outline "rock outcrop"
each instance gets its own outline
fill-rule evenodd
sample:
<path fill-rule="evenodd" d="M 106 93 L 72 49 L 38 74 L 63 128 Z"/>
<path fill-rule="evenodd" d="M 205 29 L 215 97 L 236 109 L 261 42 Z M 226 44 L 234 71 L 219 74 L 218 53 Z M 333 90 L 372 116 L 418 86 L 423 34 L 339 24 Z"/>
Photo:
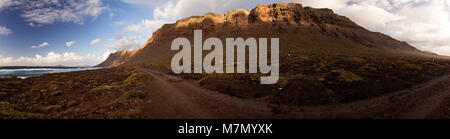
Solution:
<path fill-rule="evenodd" d="M 209 13 L 203 16 L 195 16 L 184 18 L 172 24 L 166 24 L 156 31 L 144 46 L 137 50 L 130 51 L 124 50 L 111 54 L 109 58 L 98 66 L 107 67 L 112 67 L 127 64 L 134 64 L 151 60 L 160 60 L 166 58 L 164 55 L 169 55 L 170 42 L 177 37 L 183 37 L 192 38 L 194 29 L 203 29 L 203 36 L 226 37 L 245 37 L 247 36 L 256 37 L 260 36 L 267 37 L 289 36 L 293 38 L 280 38 L 286 41 L 290 41 L 294 42 L 298 40 L 297 36 L 310 36 L 310 38 L 316 38 L 327 39 L 336 43 L 340 40 L 357 44 L 369 48 L 389 49 L 395 51 L 418 51 L 417 49 L 404 42 L 399 41 L 381 33 L 371 32 L 356 24 L 346 17 L 335 14 L 331 9 L 317 9 L 309 7 L 304 7 L 300 4 L 294 3 L 279 3 L 268 5 L 259 5 L 255 8 L 250 10 L 239 9 L 231 11 L 225 14 L 219 14 Z M 284 47 L 282 42 L 280 49 Z"/>
<path fill-rule="evenodd" d="M 109 55 L 109 57 L 105 61 L 98 65 L 96 66 L 99 67 L 114 67 L 122 65 L 126 61 L 133 56 L 139 50 L 120 50 L 116 52 Z"/>

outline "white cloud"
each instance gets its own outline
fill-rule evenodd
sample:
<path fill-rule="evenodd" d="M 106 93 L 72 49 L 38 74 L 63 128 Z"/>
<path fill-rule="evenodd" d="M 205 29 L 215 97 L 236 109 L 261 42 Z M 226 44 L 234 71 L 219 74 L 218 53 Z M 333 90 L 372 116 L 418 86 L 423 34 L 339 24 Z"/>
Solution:
<path fill-rule="evenodd" d="M 316 8 L 327 8 L 335 10 L 337 10 L 348 6 L 347 3 L 348 2 L 352 0 L 288 0 L 286 1 L 293 2 L 297 2 L 303 4 L 305 6 L 310 6 Z"/>
<path fill-rule="evenodd" d="M 431 51 L 439 54 L 450 55 L 450 8 L 448 0 L 293 0 L 293 1 L 314 7 L 330 8 L 339 14 L 346 16 L 360 25 L 373 31 L 382 32 L 402 41 L 406 41 L 417 48 L 422 50 Z"/>
<path fill-rule="evenodd" d="M 164 24 L 172 22 L 182 17 L 197 15 L 203 15 L 209 12 L 223 13 L 233 9 L 242 8 L 242 6 L 254 5 L 255 7 L 259 1 L 249 0 L 217 0 L 215 1 L 211 0 L 207 1 L 201 0 L 168 0 L 170 1 L 162 0 L 151 1 L 143 0 L 121 0 L 124 2 L 132 4 L 149 4 L 155 7 L 153 18 L 153 20 L 144 19 L 139 23 L 126 26 L 118 36 L 113 43 L 109 48 L 113 49 L 136 48 L 141 45 L 142 45 L 151 37 L 152 33 L 162 26 Z"/>
<path fill-rule="evenodd" d="M 135 49 L 142 45 L 151 37 L 152 33 L 162 26 L 163 24 L 168 23 L 168 21 L 160 20 L 143 20 L 139 23 L 130 25 L 124 27 L 121 33 L 117 35 L 117 37 L 112 40 L 113 44 L 109 46 L 110 51 L 111 50 L 130 49 Z"/>
<path fill-rule="evenodd" d="M 371 30 L 379 30 L 377 31 L 383 30 L 383 32 L 386 25 L 386 24 L 395 21 L 405 19 L 406 17 L 387 12 L 387 11 L 381 8 L 371 5 L 366 5 L 362 6 L 358 5 L 354 4 L 356 5 L 347 6 L 346 8 L 340 10 L 340 13 L 347 16 L 355 22 Z"/>
<path fill-rule="evenodd" d="M 6 7 L 8 7 L 14 4 L 12 0 L 0 0 L 0 10 L 1 10 Z"/>
<path fill-rule="evenodd" d="M 106 60 L 109 56 L 111 53 L 114 53 L 112 52 L 105 52 L 102 57 L 102 61 Z M 98 63 L 97 62 L 97 64 L 98 64 Z"/>
<path fill-rule="evenodd" d="M 7 36 L 12 33 L 11 29 L 9 29 L 4 26 L 0 26 L 0 36 Z"/>
<path fill-rule="evenodd" d="M 135 24 L 127 26 L 124 28 L 123 32 L 144 33 L 143 34 L 151 33 L 155 31 L 163 25 L 163 24 L 168 23 L 168 21 L 162 20 L 142 20 L 139 24 Z"/>
<path fill-rule="evenodd" d="M 140 24 L 134 24 L 136 25 L 132 25 L 125 27 L 123 31 L 126 32 L 140 32 L 138 31 L 142 29 Z"/>
<path fill-rule="evenodd" d="M 97 56 L 92 54 L 82 55 L 77 54 L 73 52 L 57 53 L 53 52 L 49 52 L 48 54 L 43 56 L 41 55 L 35 55 L 35 57 L 24 57 L 24 56 L 17 58 L 8 57 L 4 57 L 0 56 L 0 65 L 3 66 L 50 66 L 63 65 L 67 66 L 88 65 L 95 65 L 106 59 L 102 56 Z"/>
<path fill-rule="evenodd" d="M 44 43 L 38 45 L 34 45 L 30 48 L 36 49 L 37 48 L 41 48 L 47 46 L 49 46 L 49 43 L 47 42 L 42 42 Z"/>
<path fill-rule="evenodd" d="M 174 5 L 175 4 L 171 1 L 167 1 L 169 2 L 165 4 L 166 5 L 156 7 L 156 8 L 153 13 L 154 13 L 154 18 L 165 19 L 173 19 L 178 17 L 181 16 L 180 9 L 181 9 L 180 6 L 183 6 L 179 4 L 177 8 L 176 6 L 178 5 Z"/>
<path fill-rule="evenodd" d="M 126 24 L 126 21 L 122 20 L 114 22 L 114 25 L 117 26 L 121 26 Z"/>
<path fill-rule="evenodd" d="M 181 0 L 173 1 L 175 0 L 170 0 L 164 4 L 157 6 L 153 12 L 154 14 L 154 18 L 159 19 L 170 20 L 174 20 L 185 17 L 194 16 L 198 16 L 203 15 L 209 12 L 219 13 L 223 13 L 227 12 L 231 10 L 242 8 L 253 8 L 257 6 L 261 1 L 249 0 L 207 0 L 209 1 L 201 0 Z M 289 0 L 276 0 L 272 2 L 286 2 Z"/>
<path fill-rule="evenodd" d="M 101 43 L 102 40 L 100 39 L 97 39 L 93 40 L 89 43 L 92 45 L 98 44 Z"/>
<path fill-rule="evenodd" d="M 140 42 L 139 38 L 133 37 L 123 37 L 119 39 L 117 39 L 116 38 L 115 43 L 110 46 L 109 45 L 109 49 L 113 50 L 130 49 L 135 48 L 141 45 L 141 40 Z"/>
<path fill-rule="evenodd" d="M 69 47 L 70 47 L 76 42 L 74 41 L 68 41 L 70 42 L 66 42 L 66 46 Z"/>
<path fill-rule="evenodd" d="M 24 20 L 28 22 L 30 26 L 38 26 L 42 24 L 51 24 L 55 22 L 71 22 L 79 24 L 84 24 L 84 18 L 91 17 L 95 18 L 108 8 L 102 4 L 102 0 L 67 0 L 63 1 L 57 0 L 40 0 L 36 1 L 24 0 L 17 0 L 13 1 L 9 0 L 0 0 L 0 9 L 4 9 L 10 7 L 14 10 L 21 10 L 21 17 L 26 19 Z"/>
<path fill-rule="evenodd" d="M 139 5 L 152 6 L 159 5 L 164 3 L 168 1 L 166 0 L 121 0 L 124 2 L 130 4 L 135 4 Z"/>

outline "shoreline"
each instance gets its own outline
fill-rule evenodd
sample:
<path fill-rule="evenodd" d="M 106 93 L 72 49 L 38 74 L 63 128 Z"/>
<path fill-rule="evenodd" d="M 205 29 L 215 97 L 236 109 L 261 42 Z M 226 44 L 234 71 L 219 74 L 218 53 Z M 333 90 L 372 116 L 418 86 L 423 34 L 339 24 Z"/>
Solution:
<path fill-rule="evenodd" d="M 1 67 L 0 68 L 0 78 L 9 78 L 16 77 L 22 79 L 24 79 L 34 77 L 39 77 L 43 75 L 49 74 L 60 73 L 74 72 L 81 71 L 95 70 L 100 69 L 104 69 L 101 67 L 59 67 L 39 66 L 13 66 L 9 68 Z"/>

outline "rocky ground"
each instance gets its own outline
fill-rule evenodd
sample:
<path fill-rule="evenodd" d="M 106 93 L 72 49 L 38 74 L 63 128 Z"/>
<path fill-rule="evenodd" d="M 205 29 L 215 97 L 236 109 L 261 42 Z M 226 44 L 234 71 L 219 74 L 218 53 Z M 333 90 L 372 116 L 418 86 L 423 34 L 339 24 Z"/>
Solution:
<path fill-rule="evenodd" d="M 60 119 L 73 118 L 93 118 L 97 119 L 110 118 L 145 118 L 141 111 L 141 106 L 142 100 L 147 96 L 147 83 L 151 78 L 141 72 L 129 67 L 123 67 L 119 68 L 105 69 L 44 75 L 40 77 L 36 77 L 24 79 L 14 78 L 4 79 L 0 79 L 0 119 L 11 118 L 23 118 L 27 119 L 32 118 L 56 118 Z"/>
<path fill-rule="evenodd" d="M 171 24 L 164 25 L 154 33 L 145 45 L 136 50 L 124 50 L 111 54 L 108 59 L 98 66 L 116 68 L 46 75 L 23 80 L 18 78 L 0 79 L 0 118 L 184 118 L 203 118 L 199 113 L 206 117 L 229 118 L 234 116 L 225 114 L 220 117 L 220 113 L 226 112 L 240 118 L 411 118 L 448 118 L 448 82 L 446 77 L 450 72 L 450 58 L 419 50 L 408 44 L 394 39 L 386 35 L 365 29 L 344 16 L 337 15 L 331 9 L 317 9 L 293 3 L 287 4 L 260 5 L 250 10 L 237 9 L 224 14 L 209 13 L 203 16 L 188 17 Z M 193 34 L 196 29 L 203 29 L 203 38 L 216 37 L 225 42 L 225 38 L 248 37 L 263 38 L 280 38 L 280 80 L 275 85 L 261 85 L 259 81 L 262 74 L 184 74 L 178 75 L 171 73 L 170 64 L 175 51 L 170 50 L 172 41 L 179 37 L 185 37 L 193 43 Z M 219 107 L 203 107 L 207 105 L 231 105 L 229 110 Z M 250 107 L 242 104 L 255 105 L 260 111 L 252 111 Z M 185 106 L 189 106 L 193 113 L 181 109 Z M 203 91 L 193 93 L 191 89 Z"/>
<path fill-rule="evenodd" d="M 12 78 L 0 79 L 0 119 L 135 119 L 148 118 L 152 119 L 183 118 L 195 119 L 202 118 L 302 118 L 389 118 L 436 118 L 445 119 L 449 118 L 450 75 L 441 73 L 429 77 L 430 79 L 390 92 L 383 92 L 377 95 L 360 98 L 361 95 L 370 91 L 360 90 L 359 95 L 352 96 L 341 96 L 335 92 L 335 88 L 327 88 L 328 79 L 315 78 L 311 75 L 297 75 L 289 77 L 290 79 L 275 85 L 261 87 L 257 84 L 259 75 L 173 75 L 167 68 L 153 64 L 144 64 L 133 67 L 126 66 L 114 68 L 66 73 L 51 74 L 25 79 Z M 372 81 L 367 79 L 365 74 L 343 70 L 330 70 L 327 76 L 332 76 L 341 83 L 348 83 L 346 90 L 361 89 L 355 82 Z M 347 97 L 352 101 L 343 101 Z"/>

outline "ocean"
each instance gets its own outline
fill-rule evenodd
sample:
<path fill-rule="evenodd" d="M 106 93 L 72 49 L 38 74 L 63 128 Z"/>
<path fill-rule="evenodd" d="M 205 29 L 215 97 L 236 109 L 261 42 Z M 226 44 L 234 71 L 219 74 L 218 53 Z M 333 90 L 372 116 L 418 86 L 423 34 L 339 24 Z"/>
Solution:
<path fill-rule="evenodd" d="M 66 72 L 81 71 L 86 70 L 101 69 L 98 67 L 65 67 L 45 66 L 6 66 L 4 67 L 0 66 L 0 78 L 7 78 L 15 76 L 19 78 L 26 78 L 40 76 L 45 74 L 58 73 Z"/>

